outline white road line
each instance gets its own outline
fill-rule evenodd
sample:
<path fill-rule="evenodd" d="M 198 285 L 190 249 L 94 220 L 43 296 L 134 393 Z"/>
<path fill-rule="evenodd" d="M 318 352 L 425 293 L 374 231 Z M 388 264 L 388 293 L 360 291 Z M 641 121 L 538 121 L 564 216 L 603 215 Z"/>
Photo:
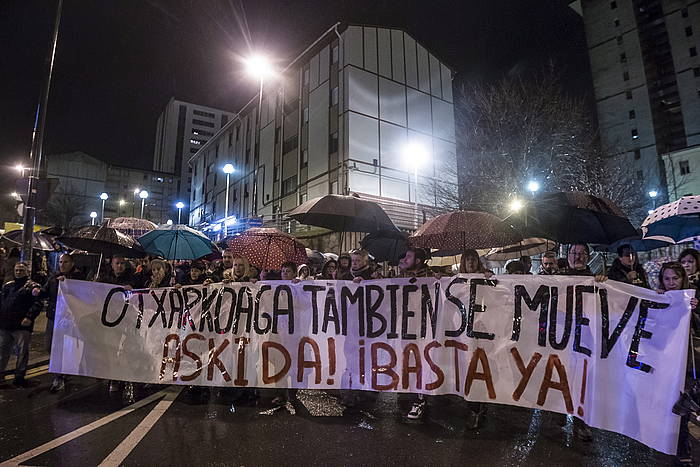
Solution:
<path fill-rule="evenodd" d="M 115 412 L 77 429 L 63 435 L 18 456 L 0 463 L 0 467 L 17 466 L 26 461 L 62 445 L 76 438 L 92 431 L 133 412 L 134 411 L 152 402 L 160 399 L 168 394 L 170 388 L 166 388 L 147 397 L 129 406 L 123 408 Z"/>
<path fill-rule="evenodd" d="M 135 449 L 138 444 L 146 435 L 163 415 L 175 400 L 182 390 L 182 386 L 173 388 L 169 388 L 169 392 L 166 395 L 139 424 L 99 465 L 99 467 L 116 466 L 121 465 L 128 455 Z"/>

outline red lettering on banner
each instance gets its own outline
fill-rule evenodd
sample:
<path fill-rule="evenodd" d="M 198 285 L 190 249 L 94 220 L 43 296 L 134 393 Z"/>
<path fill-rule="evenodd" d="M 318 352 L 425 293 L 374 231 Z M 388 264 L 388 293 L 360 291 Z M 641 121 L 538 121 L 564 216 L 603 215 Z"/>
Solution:
<path fill-rule="evenodd" d="M 587 372 L 588 360 L 584 360 L 584 366 L 583 370 L 581 390 L 580 397 L 580 402 L 581 406 L 579 406 L 577 412 L 580 417 L 584 417 L 584 411 L 583 407 L 585 403 L 585 398 L 587 378 Z"/>
<path fill-rule="evenodd" d="M 174 363 L 173 376 L 173 381 L 176 381 L 178 376 L 181 358 L 180 339 L 177 334 L 170 334 L 165 338 L 162 359 L 162 363 L 159 376 L 159 380 L 163 380 L 167 363 Z M 169 347 L 171 341 L 175 341 L 175 357 L 169 357 Z"/>
<path fill-rule="evenodd" d="M 183 375 L 181 378 L 182 381 L 190 381 L 195 379 L 201 374 L 203 367 L 201 358 L 196 353 L 190 352 L 187 346 L 188 342 L 192 339 L 202 340 L 202 341 L 206 340 L 204 336 L 194 333 L 186 336 L 184 340 L 183 339 L 182 350 L 183 354 L 193 360 L 196 364 L 196 371 L 189 375 Z"/>
<path fill-rule="evenodd" d="M 543 380 L 539 392 L 537 404 L 541 406 L 545 404 L 547 395 L 549 388 L 559 390 L 562 394 L 566 407 L 567 413 L 573 413 L 573 405 L 565 367 L 563 365 L 557 355 L 551 354 L 548 359 Z M 553 369 L 556 369 L 559 378 L 558 382 L 552 381 L 552 377 Z"/>
<path fill-rule="evenodd" d="M 244 337 L 239 337 L 234 340 L 238 347 L 237 369 L 237 373 L 236 378 L 234 381 L 234 385 L 239 386 L 248 386 L 248 381 L 245 377 L 245 349 L 246 345 L 250 343 L 250 338 Z"/>
<path fill-rule="evenodd" d="M 530 359 L 527 368 L 517 348 L 513 347 L 510 351 L 514 359 L 521 376 L 520 382 L 514 391 L 512 396 L 513 400 L 518 401 L 524 392 L 531 377 L 538 363 L 542 359 L 542 354 L 535 352 Z"/>
<path fill-rule="evenodd" d="M 408 343 L 403 350 L 402 373 L 402 383 L 403 389 L 408 389 L 409 385 L 409 376 L 411 373 L 415 374 L 416 382 L 416 389 L 420 390 L 422 387 L 422 364 L 419 347 L 413 343 Z M 410 365 L 411 354 L 412 355 L 416 365 Z"/>
<path fill-rule="evenodd" d="M 261 347 L 262 355 L 262 380 L 264 384 L 274 383 L 282 379 L 288 372 L 291 366 L 291 356 L 285 347 L 277 342 L 267 341 L 262 343 Z M 271 348 L 276 349 L 282 355 L 285 360 L 283 368 L 274 375 L 270 375 L 270 362 L 269 349 Z"/>
<path fill-rule="evenodd" d="M 297 360 L 297 382 L 303 382 L 304 368 L 313 368 L 315 371 L 315 376 L 314 380 L 315 384 L 320 384 L 322 368 L 320 350 L 318 344 L 312 339 L 308 337 L 302 337 L 299 342 Z M 305 348 L 306 344 L 310 345 L 314 355 L 313 360 L 305 360 Z"/>
<path fill-rule="evenodd" d="M 454 362 L 455 384 L 455 391 L 460 392 L 460 382 L 459 359 L 459 355 L 458 351 L 468 351 L 468 346 L 465 344 L 458 341 L 452 340 L 447 340 L 444 344 L 446 348 L 454 348 Z"/>
<path fill-rule="evenodd" d="M 224 365 L 218 357 L 229 344 L 230 342 L 227 338 L 220 344 L 218 348 L 215 346 L 214 339 L 210 337 L 209 342 L 209 347 L 207 371 L 207 380 L 212 382 L 214 371 L 214 365 L 218 368 L 226 382 L 230 382 L 231 378 Z"/>
<path fill-rule="evenodd" d="M 329 364 L 329 377 L 327 380 L 327 384 L 330 385 L 334 384 L 334 379 L 331 377 L 335 375 L 336 369 L 336 359 L 335 340 L 332 336 L 327 339 L 328 352 Z"/>
<path fill-rule="evenodd" d="M 488 396 L 491 400 L 496 398 L 491 371 L 487 356 L 483 348 L 476 348 L 471 358 L 465 383 L 465 395 L 469 395 L 473 381 L 476 380 L 481 380 L 485 382 L 487 388 Z M 480 363 L 484 371 L 477 371 L 477 365 Z"/>
<path fill-rule="evenodd" d="M 430 350 L 434 348 L 440 348 L 441 344 L 436 341 L 431 341 L 424 349 L 424 356 L 426 361 L 436 376 L 436 381 L 426 384 L 425 389 L 428 390 L 433 390 L 439 388 L 443 383 L 445 378 L 444 373 L 440 367 L 433 361 L 430 355 Z"/>
<path fill-rule="evenodd" d="M 378 390 L 384 390 L 397 389 L 399 380 L 399 375 L 394 371 L 397 361 L 397 357 L 393 349 L 390 345 L 383 342 L 376 342 L 371 344 L 371 370 L 372 372 L 371 381 L 372 388 Z M 381 365 L 378 364 L 378 352 L 379 348 L 385 351 L 389 354 L 390 360 L 389 364 Z M 378 384 L 378 378 L 381 373 L 391 378 L 391 382 L 387 384 Z"/>

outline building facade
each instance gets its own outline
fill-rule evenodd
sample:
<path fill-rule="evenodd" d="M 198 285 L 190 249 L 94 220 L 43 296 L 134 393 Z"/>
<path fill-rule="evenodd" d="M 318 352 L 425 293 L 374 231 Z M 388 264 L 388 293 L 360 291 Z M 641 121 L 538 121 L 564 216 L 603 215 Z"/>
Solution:
<path fill-rule="evenodd" d="M 89 214 L 93 211 L 101 215 L 102 200 L 98 197 L 104 192 L 110 197 L 105 201 L 105 218 L 126 217 L 140 217 L 142 200 L 136 191 L 146 190 L 149 196 L 144 199 L 144 217 L 158 224 L 165 223 L 169 219 L 177 222 L 177 210 L 174 204 L 178 194 L 178 179 L 173 174 L 119 166 L 108 163 L 82 152 L 49 155 L 46 160 L 46 172 L 48 177 L 57 178 L 59 183 L 52 197 L 54 201 L 62 200 L 62 205 L 71 204 L 78 214 L 75 222 L 88 225 L 91 221 Z M 182 220 L 186 222 L 186 215 Z"/>
<path fill-rule="evenodd" d="M 611 153 L 625 153 L 625 162 L 644 183 L 645 190 L 659 190 L 663 201 L 668 197 L 666 171 L 663 164 L 664 155 L 700 144 L 700 42 L 700 3 L 682 0 L 583 0 L 580 4 L 585 26 L 597 106 L 601 140 L 605 149 Z"/>
<path fill-rule="evenodd" d="M 232 119 L 234 115 L 225 111 L 204 106 L 181 101 L 171 98 L 157 121 L 156 136 L 153 164 L 153 171 L 168 173 L 176 176 L 178 180 L 178 199 L 186 204 L 189 197 L 191 181 L 191 174 L 188 170 L 187 160 L 194 154 L 216 133 Z"/>
<path fill-rule="evenodd" d="M 666 175 L 668 196 L 670 201 L 674 201 L 683 196 L 700 195 L 700 146 L 695 147 L 669 153 L 663 156 Z"/>
<path fill-rule="evenodd" d="M 380 202 L 398 226 L 409 229 L 416 226 L 416 200 L 422 217 L 432 214 L 437 201 L 429 186 L 436 182 L 457 184 L 440 173 L 444 164 L 454 165 L 456 153 L 451 69 L 403 30 L 338 23 L 315 41 L 284 70 L 265 82 L 261 104 L 257 95 L 190 159 L 193 172 L 190 211 L 190 225 L 219 229 L 226 210 L 226 176 L 222 171 L 223 164 L 230 163 L 236 168 L 230 179 L 228 215 L 241 219 L 260 215 L 264 220 L 277 219 L 308 199 L 329 194 L 356 194 Z M 421 149 L 427 157 L 419 166 L 408 147 Z"/>

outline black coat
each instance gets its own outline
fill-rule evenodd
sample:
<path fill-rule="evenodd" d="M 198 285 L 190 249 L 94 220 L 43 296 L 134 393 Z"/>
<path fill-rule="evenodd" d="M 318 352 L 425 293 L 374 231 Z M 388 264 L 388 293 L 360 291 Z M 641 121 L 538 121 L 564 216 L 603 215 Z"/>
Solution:
<path fill-rule="evenodd" d="M 41 310 L 39 302 L 31 293 L 31 288 L 25 286 L 28 281 L 27 277 L 7 282 L 2 288 L 0 296 L 1 303 L 0 310 L 0 329 L 14 331 L 19 330 L 32 331 L 33 327 L 33 321 L 37 317 Z M 24 318 L 29 318 L 32 322 L 29 326 L 22 326 L 21 323 Z"/>
<path fill-rule="evenodd" d="M 626 266 L 621 262 L 619 258 L 616 258 L 608 271 L 608 279 L 622 282 L 646 288 L 649 288 L 647 277 L 645 271 L 639 263 L 635 262 L 634 269 L 637 274 L 637 279 L 634 283 L 626 276 L 633 269 Z"/>
<path fill-rule="evenodd" d="M 65 274 L 59 271 L 56 272 L 50 276 L 42 288 L 37 298 L 40 299 L 48 299 L 48 307 L 46 312 L 47 318 L 51 319 L 55 318 L 57 296 L 59 285 L 59 278 L 64 277 L 68 279 L 85 280 L 85 274 L 76 268 L 73 268 L 70 272 Z"/>
<path fill-rule="evenodd" d="M 117 285 L 124 286 L 130 286 L 133 288 L 139 288 L 139 281 L 135 276 L 132 269 L 129 266 L 122 275 L 116 276 L 113 271 L 111 267 L 108 267 L 106 272 L 102 273 L 98 282 Z"/>

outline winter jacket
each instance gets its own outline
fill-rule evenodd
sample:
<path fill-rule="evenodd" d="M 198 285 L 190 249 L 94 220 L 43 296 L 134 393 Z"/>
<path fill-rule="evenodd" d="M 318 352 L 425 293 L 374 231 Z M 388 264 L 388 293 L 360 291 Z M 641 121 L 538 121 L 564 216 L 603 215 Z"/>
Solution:
<path fill-rule="evenodd" d="M 38 300 L 32 295 L 30 287 L 26 286 L 28 282 L 28 278 L 20 278 L 6 283 L 2 288 L 0 296 L 1 303 L 0 310 L 0 329 L 14 331 L 19 330 L 32 331 L 34 319 L 37 317 L 41 310 Z M 22 326 L 21 322 L 25 318 L 31 319 L 32 323 L 28 326 Z"/>
<path fill-rule="evenodd" d="M 433 274 L 430 268 L 425 264 L 421 264 L 418 268 L 405 270 L 400 271 L 399 277 L 405 278 L 420 277 L 433 277 Z"/>
<path fill-rule="evenodd" d="M 619 258 L 616 258 L 608 271 L 608 279 L 622 282 L 646 288 L 649 288 L 647 277 L 645 271 L 639 263 L 635 262 L 634 269 L 624 265 Z M 633 281 L 628 278 L 627 274 L 633 270 L 637 273 L 637 278 Z"/>
<path fill-rule="evenodd" d="M 67 279 L 86 280 L 84 273 L 76 268 L 74 268 L 69 272 L 65 274 L 59 271 L 58 271 L 51 275 L 41 289 L 37 299 L 41 300 L 44 299 L 48 299 L 48 307 L 46 311 L 47 318 L 51 319 L 55 319 L 57 296 L 59 285 L 59 278 L 64 277 Z"/>
<path fill-rule="evenodd" d="M 368 266 L 364 266 L 366 267 L 356 270 L 350 269 L 338 277 L 338 279 L 343 280 L 352 280 L 358 277 L 360 277 L 365 280 L 375 279 L 371 276 L 374 274 L 374 270 Z"/>
<path fill-rule="evenodd" d="M 574 276 L 594 276 L 593 272 L 592 272 L 588 266 L 584 269 L 576 269 L 568 267 L 559 270 L 557 275 Z"/>
<path fill-rule="evenodd" d="M 133 288 L 138 288 L 139 284 L 137 279 L 134 275 L 132 269 L 128 267 L 122 275 L 116 276 L 113 271 L 111 267 L 109 267 L 106 272 L 102 273 L 98 282 L 117 285 L 124 286 L 130 286 Z"/>

